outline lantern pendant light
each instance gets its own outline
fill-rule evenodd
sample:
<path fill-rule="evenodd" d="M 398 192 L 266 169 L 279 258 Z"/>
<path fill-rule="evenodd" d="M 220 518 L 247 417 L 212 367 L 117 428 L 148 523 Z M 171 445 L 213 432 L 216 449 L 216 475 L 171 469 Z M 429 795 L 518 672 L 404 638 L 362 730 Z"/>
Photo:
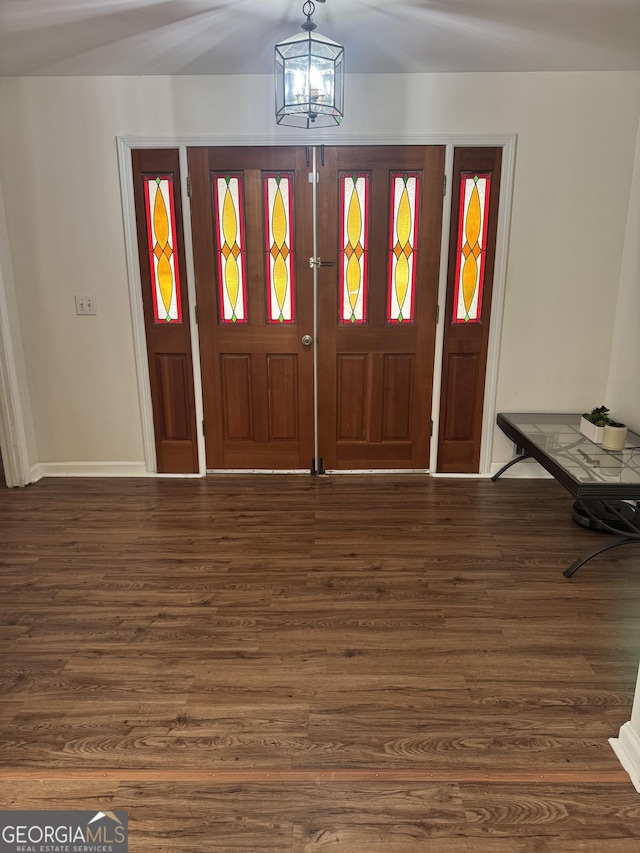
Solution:
<path fill-rule="evenodd" d="M 316 8 L 314 2 L 307 0 L 301 9 L 306 18 L 300 28 L 304 31 L 276 44 L 275 50 L 276 122 L 280 124 L 309 128 L 340 124 L 343 116 L 344 84 L 343 64 L 344 60 L 344 49 L 342 45 L 316 32 L 316 24 L 311 20 Z"/>

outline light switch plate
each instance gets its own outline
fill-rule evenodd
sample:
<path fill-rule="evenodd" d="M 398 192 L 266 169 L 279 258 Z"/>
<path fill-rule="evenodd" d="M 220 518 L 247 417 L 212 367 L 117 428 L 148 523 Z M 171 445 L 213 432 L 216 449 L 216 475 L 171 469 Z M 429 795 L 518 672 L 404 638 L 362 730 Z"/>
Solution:
<path fill-rule="evenodd" d="M 75 295 L 76 315 L 97 315 L 97 302 L 95 296 L 87 296 Z"/>

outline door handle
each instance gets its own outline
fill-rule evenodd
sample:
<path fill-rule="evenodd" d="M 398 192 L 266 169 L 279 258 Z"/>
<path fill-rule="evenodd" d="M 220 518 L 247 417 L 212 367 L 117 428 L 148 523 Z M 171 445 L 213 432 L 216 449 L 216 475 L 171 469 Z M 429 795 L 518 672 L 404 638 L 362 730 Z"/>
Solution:
<path fill-rule="evenodd" d="M 312 268 L 317 267 L 331 267 L 335 266 L 335 261 L 324 260 L 320 257 L 315 258 L 310 256 L 309 261 L 309 267 Z"/>
<path fill-rule="evenodd" d="M 310 346 L 312 344 L 313 340 L 312 336 L 308 334 L 305 334 L 301 339 L 302 344 L 306 347 Z"/>

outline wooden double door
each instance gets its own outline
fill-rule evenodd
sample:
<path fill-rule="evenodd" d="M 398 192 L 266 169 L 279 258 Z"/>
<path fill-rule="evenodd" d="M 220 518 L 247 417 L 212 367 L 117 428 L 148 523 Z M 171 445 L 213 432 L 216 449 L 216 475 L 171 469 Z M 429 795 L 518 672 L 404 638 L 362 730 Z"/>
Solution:
<path fill-rule="evenodd" d="M 278 148 L 188 148 L 196 306 L 190 306 L 178 149 L 133 149 L 132 171 L 157 470 L 164 473 L 197 473 L 201 468 L 195 380 L 201 375 L 207 469 L 284 469 L 424 469 L 429 468 L 434 352 L 443 203 L 444 147 L 437 146 Z M 479 472 L 500 187 L 501 148 L 461 146 L 453 149 L 446 296 L 441 305 L 442 336 L 436 471 L 447 473 Z M 200 363 L 193 365 L 191 329 L 194 312 L 199 319 Z"/>
<path fill-rule="evenodd" d="M 445 149 L 441 146 L 325 147 L 314 152 L 305 147 L 190 148 L 188 156 L 207 469 L 263 469 L 276 470 L 425 469 L 429 467 L 432 392 L 442 220 Z"/>

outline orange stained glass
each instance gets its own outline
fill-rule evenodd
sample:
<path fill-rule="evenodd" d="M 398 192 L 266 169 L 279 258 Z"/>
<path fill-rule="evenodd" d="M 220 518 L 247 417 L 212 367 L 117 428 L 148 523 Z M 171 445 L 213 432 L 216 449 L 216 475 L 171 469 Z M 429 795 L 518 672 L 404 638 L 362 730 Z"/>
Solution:
<path fill-rule="evenodd" d="M 390 213 L 390 235 L 388 269 L 387 321 L 391 323 L 402 323 L 413 322 L 415 318 L 415 299 L 419 198 L 421 176 L 419 172 L 391 174 Z"/>
<path fill-rule="evenodd" d="M 294 263 L 293 240 L 293 173 L 264 173 L 263 177 L 266 247 L 267 317 L 268 323 L 294 323 Z"/>
<path fill-rule="evenodd" d="M 485 270 L 486 240 L 491 180 L 491 173 L 481 173 L 463 172 L 461 176 L 460 193 L 460 211 L 458 229 L 455 283 L 452 323 L 476 323 L 482 320 L 482 300 Z"/>
<path fill-rule="evenodd" d="M 213 189 L 215 242 L 218 278 L 219 306 L 219 322 L 224 323 L 247 323 L 246 296 L 246 256 L 243 200 L 242 173 L 213 173 Z"/>
<path fill-rule="evenodd" d="M 182 315 L 175 243 L 175 211 L 173 185 L 173 175 L 163 175 L 153 176 L 145 175 L 144 180 L 144 193 L 147 234 L 149 253 L 154 322 L 159 323 L 182 323 Z"/>
<path fill-rule="evenodd" d="M 367 318 L 367 298 L 369 202 L 370 174 L 366 173 L 355 173 L 341 172 L 339 178 L 340 206 L 340 286 L 339 323 L 365 323 Z"/>

